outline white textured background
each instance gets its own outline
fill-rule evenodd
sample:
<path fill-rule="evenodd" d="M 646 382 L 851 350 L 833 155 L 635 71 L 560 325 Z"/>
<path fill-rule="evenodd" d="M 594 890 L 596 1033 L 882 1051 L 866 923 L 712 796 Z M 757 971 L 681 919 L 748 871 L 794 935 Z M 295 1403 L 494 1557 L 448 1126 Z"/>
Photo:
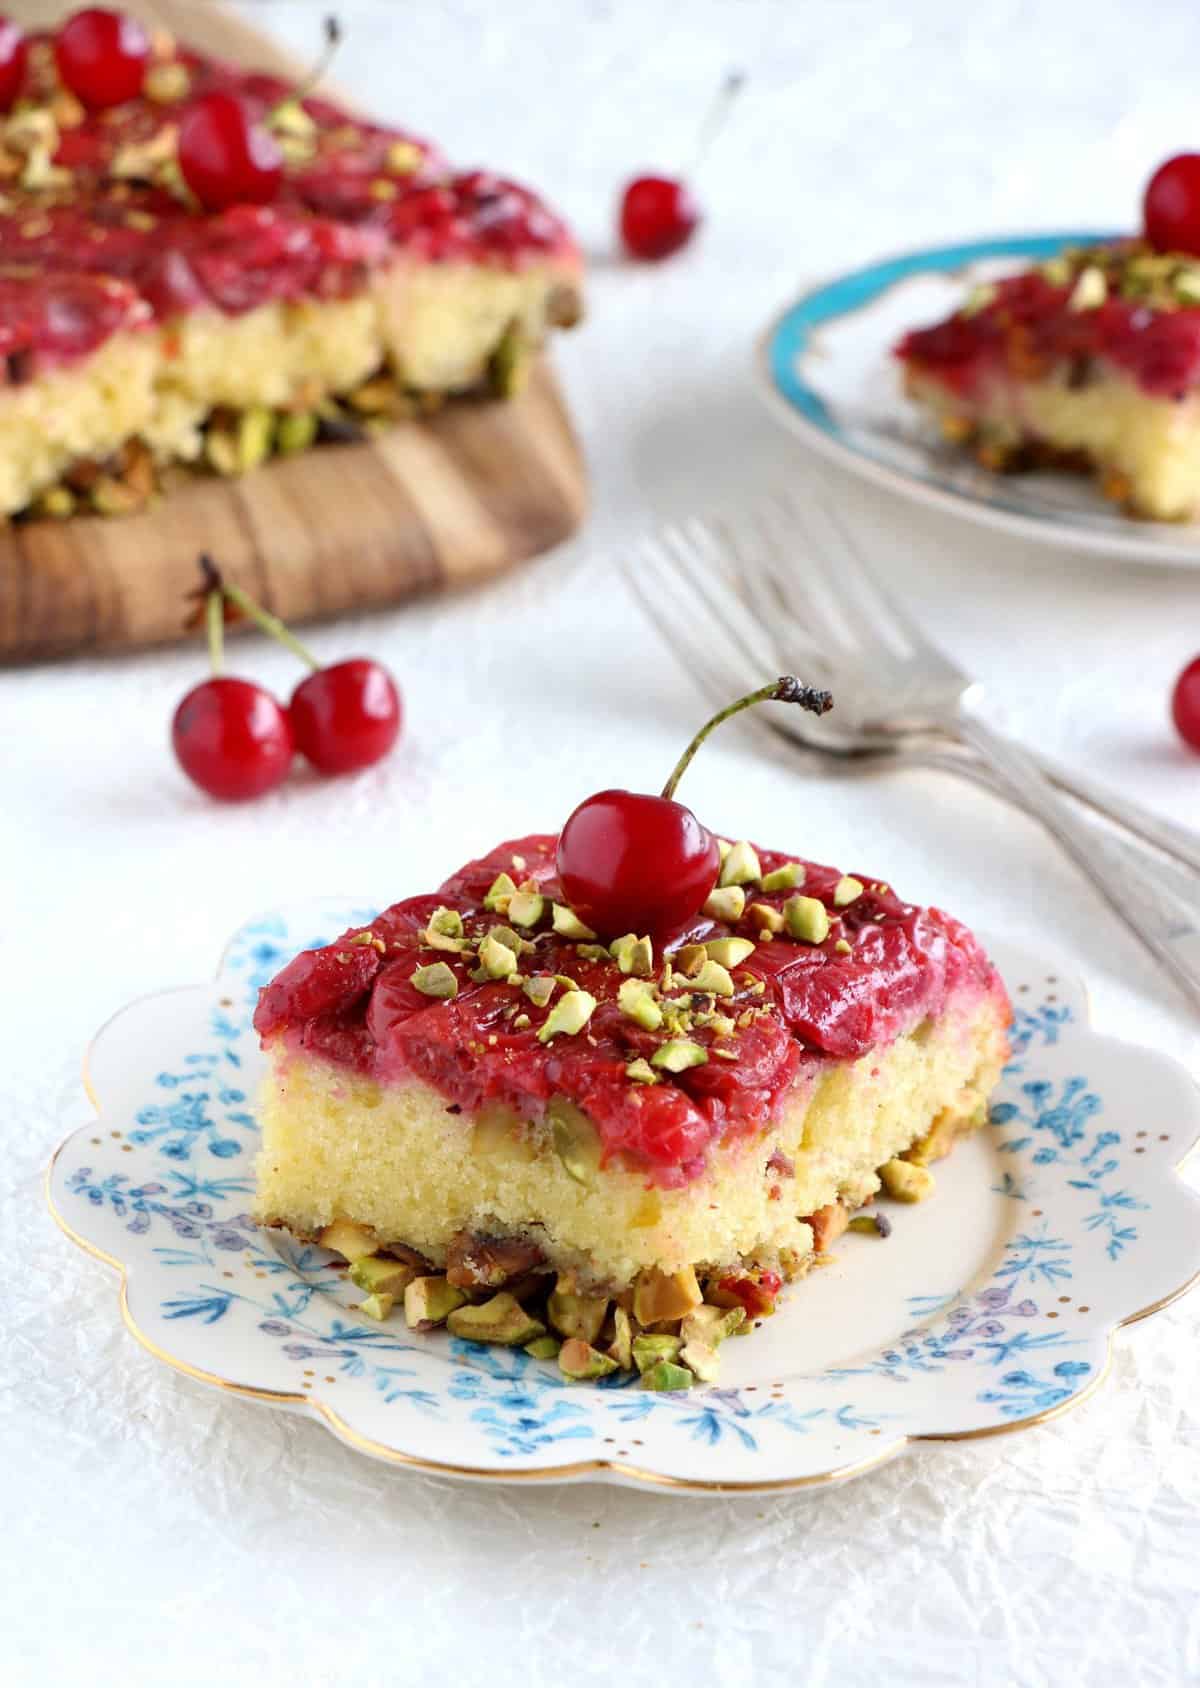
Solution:
<path fill-rule="evenodd" d="M 376 1468 L 310 1425 L 206 1393 L 160 1368 L 121 1331 L 110 1276 L 71 1248 L 43 1214 L 40 1177 L 86 1039 L 131 996 L 206 976 L 233 925 L 270 902 L 319 890 L 405 895 L 501 836 L 556 823 L 589 788 L 660 783 L 701 706 L 668 654 L 643 627 L 610 568 L 621 543 L 655 518 L 728 497 L 795 464 L 797 448 L 760 412 L 750 384 L 750 345 L 766 316 L 807 278 L 902 247 L 971 233 L 1134 220 L 1139 184 L 1162 154 L 1199 141 L 1195 76 L 1200 27 L 1192 0 L 869 4 L 734 0 L 509 0 L 354 2 L 338 75 L 368 105 L 435 134 L 455 156 L 527 175 L 566 209 L 595 258 L 589 321 L 559 355 L 594 470 L 596 514 L 579 544 L 486 594 L 315 633 L 321 654 L 368 650 L 393 664 L 407 696 L 408 737 L 388 766 L 347 784 L 303 780 L 253 808 L 216 809 L 185 785 L 164 748 L 171 708 L 202 670 L 199 650 L 0 674 L 1 1115 L 8 1140 L 0 1251 L 6 1295 L 0 1380 L 0 1652 L 22 1683 L 485 1684 L 591 1682 L 1027 1684 L 1200 1682 L 1200 1296 L 1123 1335 L 1107 1387 L 1074 1415 L 1013 1438 L 924 1448 L 850 1488 L 774 1499 L 678 1500 L 606 1489 L 476 1492 Z M 1164 713 L 1175 670 L 1200 648 L 1200 577 L 1040 554 L 844 485 L 848 504 L 934 631 L 990 683 L 997 718 L 1181 819 L 1197 820 L 1200 764 L 1174 744 Z M 930 775 L 851 786 L 796 778 L 732 729 L 689 774 L 688 799 L 711 824 L 831 859 L 852 858 L 985 927 L 1037 938 L 1090 979 L 1098 1024 L 1197 1060 L 1195 1033 L 1127 939 L 1032 828 L 981 796 Z M 711 220 L 701 242 L 666 268 L 613 264 L 610 205 L 628 173 L 686 156 L 701 106 L 730 64 L 746 66 L 751 85 L 700 182 Z M 318 35 L 318 6 L 259 2 L 254 10 L 302 49 Z M 237 662 L 286 691 L 295 675 L 285 654 L 247 642 Z"/>

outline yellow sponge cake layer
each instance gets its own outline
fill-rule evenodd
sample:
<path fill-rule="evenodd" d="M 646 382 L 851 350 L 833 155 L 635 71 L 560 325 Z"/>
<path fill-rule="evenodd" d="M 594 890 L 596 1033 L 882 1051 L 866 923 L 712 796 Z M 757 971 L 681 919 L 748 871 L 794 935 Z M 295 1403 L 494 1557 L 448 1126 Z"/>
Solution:
<path fill-rule="evenodd" d="M 748 1262 L 791 1272 L 814 1252 L 812 1217 L 833 1204 L 857 1208 L 881 1187 L 877 1168 L 937 1132 L 936 1150 L 943 1152 L 957 1132 L 979 1125 L 1006 1053 L 1007 1004 L 1002 993 L 971 994 L 938 1017 L 851 1062 L 837 1062 L 799 1081 L 783 1101 L 778 1121 L 759 1136 L 714 1152 L 703 1175 L 680 1188 L 656 1187 L 641 1170 L 598 1161 L 593 1135 L 577 1110 L 555 1113 L 542 1126 L 524 1122 L 508 1109 L 456 1110 L 435 1089 L 415 1080 L 381 1084 L 276 1040 L 258 1111 L 262 1129 L 256 1209 L 261 1220 L 313 1238 L 335 1219 L 348 1219 L 374 1233 L 375 1246 L 416 1248 L 433 1266 L 444 1266 L 451 1241 L 461 1233 L 522 1237 L 537 1244 L 549 1265 L 586 1283 L 619 1292 L 646 1269 L 731 1271 Z"/>

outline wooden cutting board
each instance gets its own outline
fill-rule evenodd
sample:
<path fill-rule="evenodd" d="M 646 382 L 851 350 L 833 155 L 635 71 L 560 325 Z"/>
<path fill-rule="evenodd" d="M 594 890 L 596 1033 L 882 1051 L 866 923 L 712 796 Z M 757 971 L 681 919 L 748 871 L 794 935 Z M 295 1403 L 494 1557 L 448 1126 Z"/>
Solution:
<path fill-rule="evenodd" d="M 579 527 L 587 505 L 584 461 L 553 374 L 542 359 L 524 393 L 510 401 L 457 401 L 427 420 L 403 423 L 363 444 L 318 447 L 233 480 L 190 479 L 153 508 L 136 516 L 15 523 L 0 528 L 0 660 L 14 661 L 95 649 L 120 649 L 171 641 L 182 637 L 186 594 L 196 586 L 196 557 L 207 549 L 233 577 L 284 619 L 297 622 L 396 603 L 414 594 L 457 587 L 501 572 L 561 542 Z M 218 8 L 184 0 L 154 0 L 127 8 L 212 52 L 267 68 L 296 68 L 276 46 Z M 6 13 L 43 28 L 59 11 L 33 0 L 6 0 Z"/>

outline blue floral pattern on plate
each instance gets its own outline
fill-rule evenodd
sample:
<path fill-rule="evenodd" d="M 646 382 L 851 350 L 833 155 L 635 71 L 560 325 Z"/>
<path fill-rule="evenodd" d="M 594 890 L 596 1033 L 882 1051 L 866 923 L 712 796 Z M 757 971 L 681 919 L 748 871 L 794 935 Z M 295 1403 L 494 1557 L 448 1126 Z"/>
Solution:
<path fill-rule="evenodd" d="M 135 1005 L 104 1028 L 89 1061 L 101 1121 L 75 1131 L 51 1168 L 51 1206 L 69 1234 L 125 1271 L 133 1328 L 156 1353 L 206 1380 L 318 1414 L 340 1435 L 377 1456 L 475 1477 L 600 1475 L 647 1483 L 728 1487 L 812 1483 L 869 1467 L 916 1437 L 1029 1423 L 1081 1396 L 1102 1374 L 1112 1327 L 1178 1292 L 1200 1269 L 1200 1203 L 1171 1171 L 1200 1126 L 1195 1090 L 1184 1072 L 1163 1058 L 1106 1042 L 1087 1028 L 1081 992 L 1007 944 L 992 946 L 1017 1003 L 1010 1062 L 987 1129 L 938 1168 L 939 1194 L 919 1210 L 903 1210 L 887 1243 L 851 1236 L 833 1268 L 813 1275 L 749 1341 L 727 1344 L 722 1384 L 684 1394 L 651 1394 L 622 1374 L 582 1387 L 527 1355 L 362 1319 L 344 1272 L 323 1251 L 259 1229 L 250 1214 L 257 1133 L 252 1100 L 262 1067 L 249 1021 L 258 990 L 289 956 L 371 918 L 371 905 L 341 900 L 274 912 L 243 927 L 226 952 L 216 984 Z"/>

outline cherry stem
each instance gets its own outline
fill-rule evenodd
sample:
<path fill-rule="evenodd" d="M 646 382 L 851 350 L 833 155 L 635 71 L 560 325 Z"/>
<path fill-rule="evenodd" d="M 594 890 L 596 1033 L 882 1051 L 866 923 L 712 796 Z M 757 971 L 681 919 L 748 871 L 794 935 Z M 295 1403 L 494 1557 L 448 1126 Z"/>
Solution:
<path fill-rule="evenodd" d="M 212 559 L 206 554 L 201 556 L 200 563 L 210 595 L 209 600 L 210 616 L 213 599 L 231 604 L 250 620 L 262 631 L 284 646 L 315 672 L 320 668 L 320 664 L 308 648 L 299 641 L 283 621 L 263 608 L 239 586 L 226 581 Z"/>
<path fill-rule="evenodd" d="M 818 716 L 827 713 L 834 705 L 830 692 L 811 687 L 792 676 L 784 676 L 735 701 L 711 717 L 694 736 L 674 768 L 661 794 L 664 799 L 672 799 L 679 782 L 699 749 L 713 730 L 732 716 L 760 703 L 774 701 L 797 704 Z"/>
<path fill-rule="evenodd" d="M 209 590 L 206 601 L 206 617 L 207 637 L 212 675 L 218 676 L 222 675 L 224 664 L 224 598 L 222 590 L 218 587 Z"/>
<path fill-rule="evenodd" d="M 341 27 L 336 17 L 328 14 L 323 21 L 324 43 L 315 62 L 291 91 L 268 112 L 265 122 L 269 128 L 285 107 L 302 102 L 319 85 L 326 73 L 342 37 Z"/>
<path fill-rule="evenodd" d="M 694 177 L 725 122 L 730 108 L 747 80 L 743 71 L 731 71 L 726 77 L 711 102 L 702 122 L 689 168 L 681 177 L 684 181 Z"/>

